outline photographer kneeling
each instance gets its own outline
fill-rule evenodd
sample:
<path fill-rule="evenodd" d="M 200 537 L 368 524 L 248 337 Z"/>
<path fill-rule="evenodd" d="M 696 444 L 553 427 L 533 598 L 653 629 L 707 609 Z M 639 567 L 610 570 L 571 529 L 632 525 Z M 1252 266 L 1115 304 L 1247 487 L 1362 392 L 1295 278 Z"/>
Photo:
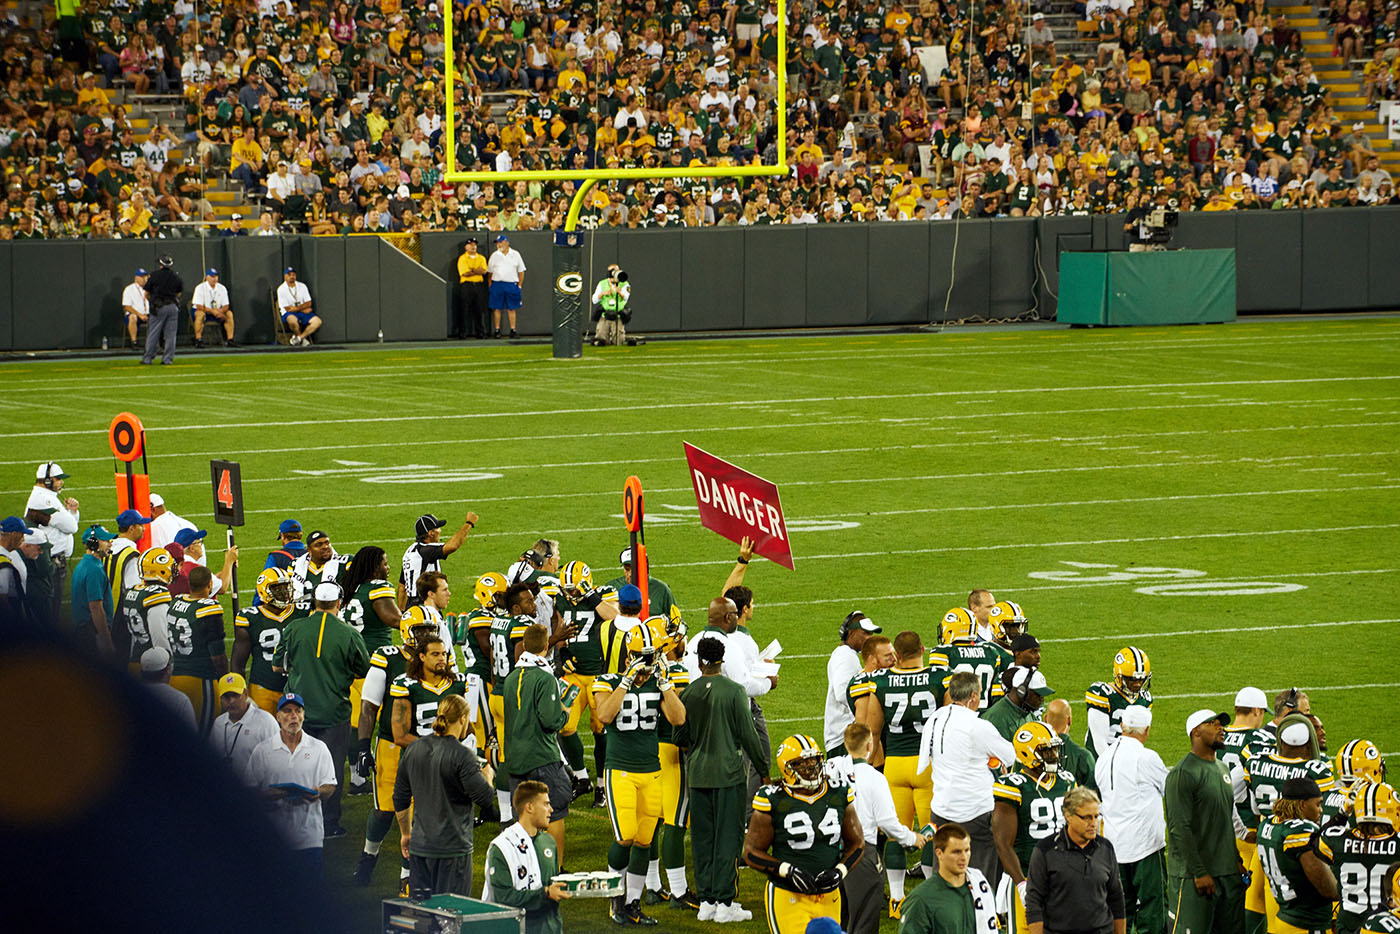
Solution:
<path fill-rule="evenodd" d="M 623 272 L 617 264 L 609 264 L 607 277 L 598 283 L 592 297 L 593 308 L 591 320 L 595 323 L 593 346 L 635 344 L 635 340 L 626 338 L 625 325 L 630 323 L 632 315 L 626 308 L 631 294 L 627 273 Z"/>

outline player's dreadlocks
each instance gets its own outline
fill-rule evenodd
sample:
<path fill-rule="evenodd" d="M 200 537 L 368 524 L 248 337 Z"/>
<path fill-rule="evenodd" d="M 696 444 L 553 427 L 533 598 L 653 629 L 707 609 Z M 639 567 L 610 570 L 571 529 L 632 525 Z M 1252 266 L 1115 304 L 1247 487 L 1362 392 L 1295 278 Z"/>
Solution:
<path fill-rule="evenodd" d="M 347 567 L 344 576 L 339 582 L 347 600 L 353 595 L 360 585 L 374 579 L 381 559 L 385 558 L 386 553 L 382 548 L 372 545 L 367 545 L 358 550 Z"/>

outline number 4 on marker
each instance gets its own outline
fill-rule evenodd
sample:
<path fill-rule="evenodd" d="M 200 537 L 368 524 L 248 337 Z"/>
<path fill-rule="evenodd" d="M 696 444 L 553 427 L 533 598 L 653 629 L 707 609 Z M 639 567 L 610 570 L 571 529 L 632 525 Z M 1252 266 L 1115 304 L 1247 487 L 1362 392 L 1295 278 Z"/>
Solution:
<path fill-rule="evenodd" d="M 234 506 L 234 502 L 230 477 L 230 471 L 224 468 L 220 473 L 219 480 L 217 486 L 217 500 L 220 505 L 227 509 L 232 510 Z"/>

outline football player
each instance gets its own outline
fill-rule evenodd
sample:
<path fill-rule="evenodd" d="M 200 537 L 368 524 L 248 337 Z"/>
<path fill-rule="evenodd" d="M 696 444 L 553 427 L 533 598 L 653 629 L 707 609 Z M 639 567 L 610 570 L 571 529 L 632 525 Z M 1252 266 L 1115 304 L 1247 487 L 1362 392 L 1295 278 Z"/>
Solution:
<path fill-rule="evenodd" d="M 141 554 L 138 567 L 141 583 L 123 592 L 118 610 L 128 629 L 130 650 L 128 662 L 133 673 L 139 673 L 140 657 L 145 650 L 155 646 L 170 649 L 167 618 L 171 597 L 169 585 L 175 575 L 175 562 L 166 548 L 150 548 Z"/>
<path fill-rule="evenodd" d="M 1281 783 L 1278 797 L 1273 801 L 1270 816 L 1261 819 L 1258 830 L 1259 863 L 1277 906 L 1277 914 L 1269 917 L 1268 928 L 1280 934 L 1321 934 L 1332 930 L 1333 905 L 1340 894 L 1330 866 L 1335 856 L 1321 832 L 1323 790 L 1312 778 L 1294 777 Z"/>
<path fill-rule="evenodd" d="M 1261 868 L 1260 862 L 1264 854 L 1262 836 L 1265 823 L 1272 814 L 1274 805 L 1281 797 L 1284 784 L 1293 779 L 1311 779 L 1324 795 L 1333 790 L 1334 782 L 1330 765 L 1324 761 L 1312 758 L 1312 733 L 1304 716 L 1294 714 L 1279 726 L 1276 751 L 1245 760 L 1243 774 L 1249 796 L 1250 806 L 1257 821 L 1257 845 L 1248 868 L 1252 876 L 1245 898 L 1246 928 L 1252 934 L 1263 931 L 1277 919 L 1279 907 L 1273 886 L 1265 884 L 1266 867 Z"/>
<path fill-rule="evenodd" d="M 492 622 L 506 613 L 501 602 L 507 586 L 504 576 L 493 571 L 480 576 L 475 583 L 473 594 L 478 606 L 459 619 L 460 631 L 456 633 L 457 641 L 463 645 L 463 656 L 465 661 L 468 646 L 472 651 L 472 662 L 464 666 L 467 673 L 476 673 L 486 684 L 492 681 L 491 646 L 490 636 Z"/>
<path fill-rule="evenodd" d="M 978 678 L 982 688 L 978 711 L 984 711 L 1003 694 L 1000 673 L 1011 664 L 1013 655 L 992 641 L 979 641 L 977 620 L 970 611 L 958 607 L 945 613 L 940 630 L 940 645 L 930 654 L 929 665 L 942 670 L 942 683 L 937 687 L 941 704 L 947 681 L 956 670 L 972 671 Z"/>
<path fill-rule="evenodd" d="M 893 649 L 897 660 L 895 666 L 869 675 L 856 705 L 856 721 L 864 724 L 879 738 L 874 756 L 883 755 L 883 769 L 900 823 L 917 833 L 930 824 L 932 790 L 931 771 L 916 772 L 922 730 L 926 720 L 938 706 L 938 696 L 942 689 L 940 672 L 924 663 L 924 648 L 920 636 L 915 631 L 903 631 L 893 639 Z M 898 918 L 899 904 L 903 901 L 907 859 L 904 847 L 894 840 L 888 840 L 885 847 L 886 872 L 891 891 L 889 910 L 891 917 Z M 926 878 L 933 870 L 932 845 L 925 845 L 922 857 Z M 882 763 L 877 759 L 870 764 L 877 767 Z"/>
<path fill-rule="evenodd" d="M 1334 793 L 1343 795 L 1345 800 L 1340 812 L 1349 815 L 1354 813 L 1355 791 L 1365 782 L 1380 784 L 1386 782 L 1386 767 L 1383 757 L 1374 743 L 1366 740 L 1352 740 L 1342 747 L 1335 758 L 1333 771 L 1335 783 Z M 1326 809 L 1328 800 L 1323 802 Z"/>
<path fill-rule="evenodd" d="M 685 838 L 689 816 L 689 799 L 684 758 L 679 746 L 675 742 L 675 730 L 669 721 L 663 719 L 658 725 L 658 750 L 661 767 L 662 823 L 660 828 L 659 863 L 654 881 L 652 867 L 648 871 L 648 890 L 659 893 L 659 887 L 653 888 L 653 882 L 659 882 L 659 870 L 664 867 L 669 885 L 669 898 L 672 908 L 699 911 L 700 903 L 696 895 L 688 890 L 685 863 Z M 644 624 L 651 627 L 659 626 L 667 632 L 671 644 L 663 653 L 667 674 L 677 693 L 683 692 L 690 682 L 688 670 L 681 661 L 685 647 L 686 628 L 683 622 L 659 615 L 648 618 Z"/>
<path fill-rule="evenodd" d="M 234 625 L 234 642 L 231 670 L 241 674 L 251 659 L 247 680 L 250 696 L 257 705 L 270 713 L 275 713 L 276 704 L 285 687 L 286 676 L 273 670 L 272 661 L 285 624 L 298 612 L 294 603 L 294 585 L 290 572 L 278 567 L 268 567 L 259 573 L 255 583 L 255 590 L 259 598 L 258 604 L 236 617 Z"/>
<path fill-rule="evenodd" d="M 1102 756 L 1121 734 L 1121 712 L 1131 704 L 1152 708 L 1152 697 L 1148 689 L 1152 676 L 1150 660 L 1144 651 L 1129 645 L 1115 654 L 1113 665 L 1113 683 L 1097 682 L 1089 686 L 1085 696 L 1087 707 L 1087 726 L 1084 745 L 1096 758 Z"/>
<path fill-rule="evenodd" d="M 361 548 L 340 573 L 338 580 L 343 594 L 341 618 L 361 633 L 367 651 L 372 653 L 382 646 L 393 644 L 393 636 L 400 628 L 402 616 L 397 604 L 395 588 L 387 579 L 389 569 L 386 552 L 381 548 L 369 544 Z M 352 730 L 358 729 L 359 717 L 364 679 L 360 678 L 352 684 L 350 693 Z M 346 789 L 348 793 L 366 793 L 369 789 L 360 783 Z"/>
<path fill-rule="evenodd" d="M 405 673 L 408 660 L 414 655 L 417 643 L 436 632 L 435 626 L 414 626 L 406 622 L 402 630 L 402 647 L 391 645 L 381 646 L 372 654 L 361 697 L 356 770 L 363 779 L 373 776 L 372 805 L 367 818 L 364 849 L 353 873 L 354 884 L 362 887 L 369 885 L 383 840 L 394 820 L 392 794 L 402 748 L 395 743 L 392 725 L 392 705 L 383 704 L 390 683 Z M 405 859 L 401 868 L 401 886 L 408 877 L 408 865 Z"/>
<path fill-rule="evenodd" d="M 1353 821 L 1351 825 L 1334 825 L 1323 830 L 1323 838 L 1335 856 L 1330 868 L 1337 879 L 1340 895 L 1335 934 L 1358 934 L 1367 918 L 1389 906 L 1380 884 L 1387 869 L 1400 855 L 1400 837 L 1397 833 L 1397 802 L 1394 789 L 1387 783 L 1375 783 L 1362 779 L 1354 784 Z"/>
<path fill-rule="evenodd" d="M 1003 872 L 996 902 L 1011 905 L 1009 934 L 1021 934 L 1028 930 L 1024 904 L 1024 883 L 1033 851 L 1038 842 L 1059 832 L 1063 827 L 1063 798 L 1075 786 L 1074 777 L 1058 768 L 1059 753 L 1064 741 L 1045 723 L 1033 721 L 1020 726 L 1011 737 L 1017 760 L 1016 770 L 995 780 L 993 787 L 994 803 L 992 831 Z"/>
<path fill-rule="evenodd" d="M 454 643 L 452 628 L 444 614 L 450 602 L 452 594 L 446 575 L 438 571 L 428 571 L 418 577 L 414 584 L 412 605 L 404 612 L 401 626 L 430 625 L 438 632 L 448 649 L 454 671 L 459 669 L 453 649 Z M 471 646 L 464 643 L 462 647 L 463 663 L 461 670 L 470 671 L 475 660 Z"/>
<path fill-rule="evenodd" d="M 825 779 L 823 749 L 814 738 L 800 734 L 786 737 L 774 756 L 780 773 L 780 784 L 763 786 L 755 796 L 744 851 L 745 863 L 770 877 L 764 892 L 770 934 L 803 934 L 813 918 L 824 917 L 840 922 L 841 913 L 840 883 L 859 859 L 865 842 L 854 804 L 854 787 L 829 785 Z"/>
<path fill-rule="evenodd" d="M 1400 930 L 1400 862 L 1395 862 L 1388 867 L 1382 879 L 1381 896 L 1384 906 L 1367 918 L 1362 927 L 1362 934 L 1397 934 Z"/>
<path fill-rule="evenodd" d="M 675 645 L 661 617 L 652 617 L 631 631 L 626 642 L 630 661 L 623 674 L 599 674 L 590 686 L 595 714 L 608 734 L 605 780 L 607 806 L 614 838 L 608 854 L 608 868 L 625 875 L 625 895 L 614 897 L 610 915 L 615 923 L 650 925 L 658 923 L 640 910 L 650 859 L 650 847 L 663 813 L 662 779 L 658 728 L 662 719 L 673 727 L 685 722 L 685 711 L 670 675 L 671 667 L 664 654 Z"/>
<path fill-rule="evenodd" d="M 466 677 L 453 672 L 447 646 L 435 631 L 417 640 L 416 651 L 406 662 L 404 673 L 389 683 L 389 695 L 392 701 L 391 723 L 394 744 L 404 749 L 421 737 L 431 735 L 438 704 L 442 697 L 454 694 L 470 700 Z M 474 718 L 479 713 L 474 706 L 472 711 Z"/>
<path fill-rule="evenodd" d="M 335 551 L 327 533 L 319 530 L 310 533 L 306 540 L 306 551 L 293 562 L 291 570 L 295 586 L 295 599 L 307 612 L 311 609 L 314 590 L 320 582 L 337 582 L 349 559 Z"/>
<path fill-rule="evenodd" d="M 228 671 L 228 659 L 225 653 L 225 633 L 222 607 L 210 595 L 214 575 L 205 567 L 197 566 L 189 573 L 189 592 L 174 598 L 168 607 L 167 622 L 174 669 L 169 684 L 191 699 L 200 735 L 206 737 L 218 712 L 219 704 L 215 696 L 214 681 Z"/>
<path fill-rule="evenodd" d="M 1217 757 L 1229 768 L 1234 790 L 1236 811 L 1239 817 L 1236 844 L 1243 865 L 1249 866 L 1256 848 L 1255 835 L 1259 821 L 1249 802 L 1248 787 L 1244 779 L 1244 764 L 1246 760 L 1274 751 L 1275 736 L 1262 728 L 1267 712 L 1267 699 L 1261 689 L 1246 687 L 1237 692 L 1235 700 L 1234 717 L 1229 725 L 1225 727 L 1223 736 L 1224 748 L 1217 752 Z"/>
<path fill-rule="evenodd" d="M 994 604 L 989 612 L 988 622 L 993 634 L 993 641 L 1010 652 L 1015 638 L 1028 630 L 1028 621 L 1020 604 L 1009 601 L 1001 601 Z"/>
<path fill-rule="evenodd" d="M 575 559 L 565 565 L 559 579 L 559 594 L 555 607 L 564 625 L 576 627 L 578 632 L 565 644 L 564 679 L 579 690 L 570 708 L 568 721 L 559 734 L 559 744 L 574 778 L 574 798 L 579 797 L 589 790 L 588 772 L 585 764 L 583 743 L 577 733 L 584 710 L 589 710 L 590 727 L 594 735 L 595 752 L 606 742 L 602 724 L 591 708 L 592 687 L 596 678 L 604 672 L 604 651 L 601 639 L 602 622 L 616 619 L 619 613 L 617 592 L 609 586 L 594 587 L 590 566 Z M 603 775 L 596 775 L 595 805 L 603 792 Z"/>

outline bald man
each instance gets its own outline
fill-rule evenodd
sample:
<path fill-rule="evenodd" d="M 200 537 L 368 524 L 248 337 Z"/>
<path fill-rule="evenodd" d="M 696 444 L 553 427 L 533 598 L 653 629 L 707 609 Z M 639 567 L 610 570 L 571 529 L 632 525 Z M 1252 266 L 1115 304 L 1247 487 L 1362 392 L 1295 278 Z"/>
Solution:
<path fill-rule="evenodd" d="M 717 639 L 729 644 L 728 638 L 738 627 L 739 613 L 733 600 L 721 596 L 713 599 L 708 606 L 706 627 L 690 638 L 683 660 L 693 682 L 701 676 L 700 664 L 697 654 L 699 643 L 706 639 Z M 752 673 L 748 668 L 742 653 L 737 651 L 726 651 L 723 661 L 722 673 L 745 689 L 746 696 L 752 697 L 765 692 L 776 683 L 776 677 L 769 678 Z"/>
<path fill-rule="evenodd" d="M 1058 734 L 1064 743 L 1060 751 L 1059 768 L 1069 772 L 1074 776 L 1076 783 L 1098 791 L 1095 779 L 1096 758 L 1093 753 L 1075 742 L 1070 735 L 1073 715 L 1070 704 L 1062 698 L 1057 698 L 1045 706 L 1043 717 L 1044 722 Z"/>

